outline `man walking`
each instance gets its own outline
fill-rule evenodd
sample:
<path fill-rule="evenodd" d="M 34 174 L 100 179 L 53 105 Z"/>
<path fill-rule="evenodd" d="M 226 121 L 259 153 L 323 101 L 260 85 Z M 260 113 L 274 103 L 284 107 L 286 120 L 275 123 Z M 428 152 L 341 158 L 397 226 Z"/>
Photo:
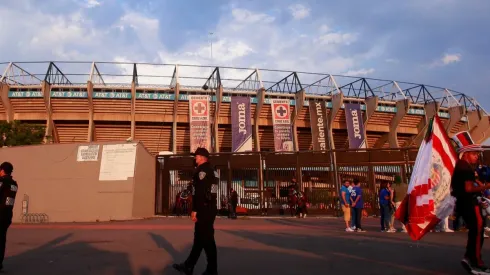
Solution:
<path fill-rule="evenodd" d="M 343 214 L 346 227 L 345 231 L 347 232 L 351 232 L 355 231 L 351 228 L 350 219 L 351 221 L 351 213 L 350 204 L 351 206 L 350 199 L 350 191 L 349 189 L 350 185 L 350 181 L 348 180 L 344 180 L 343 186 L 341 187 L 340 192 L 340 203 Z"/>
<path fill-rule="evenodd" d="M 13 209 L 17 192 L 18 190 L 18 186 L 16 182 L 11 175 L 13 171 L 13 165 L 8 162 L 3 162 L 0 166 L 0 247 L 0 270 L 4 269 L 3 268 L 3 262 L 5 254 L 6 243 L 6 239 L 7 231 L 12 222 L 13 213 Z"/>
<path fill-rule="evenodd" d="M 350 198 L 352 205 L 352 212 L 353 214 L 351 218 L 354 222 L 355 230 L 358 232 L 365 232 L 362 228 L 361 223 L 363 207 L 364 203 L 362 194 L 362 190 L 361 185 L 358 179 L 354 179 L 354 186 L 351 192 L 351 196 Z"/>
<path fill-rule="evenodd" d="M 193 200 L 191 217 L 195 224 L 194 240 L 191 252 L 186 261 L 180 264 L 174 264 L 173 268 L 187 275 L 193 274 L 193 270 L 198 260 L 203 249 L 206 254 L 208 263 L 207 268 L 203 275 L 212 275 L 217 274 L 217 250 L 214 235 L 214 223 L 217 212 L 217 203 L 218 175 L 209 162 L 209 152 L 204 148 L 198 148 L 194 154 L 197 167 L 194 172 L 193 181 Z"/>
<path fill-rule="evenodd" d="M 456 210 L 463 218 L 469 231 L 468 236 L 466 250 L 463 260 L 461 262 L 464 268 L 469 272 L 473 274 L 490 274 L 490 269 L 485 266 L 482 260 L 481 251 L 484 238 L 484 226 L 482 214 L 482 208 L 478 200 L 484 190 L 490 189 L 490 185 L 480 185 L 476 184 L 475 171 L 475 167 L 478 162 L 479 156 L 483 150 L 481 146 L 474 144 L 468 132 L 463 132 L 455 135 L 453 139 L 458 146 L 457 152 L 460 158 L 457 162 L 454 169 L 451 182 L 452 194 L 456 199 Z"/>

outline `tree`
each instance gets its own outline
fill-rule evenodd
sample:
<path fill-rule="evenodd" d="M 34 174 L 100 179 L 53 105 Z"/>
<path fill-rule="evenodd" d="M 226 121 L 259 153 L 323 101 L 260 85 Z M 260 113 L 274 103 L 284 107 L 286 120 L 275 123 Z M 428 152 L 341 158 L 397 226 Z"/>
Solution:
<path fill-rule="evenodd" d="M 22 123 L 18 121 L 8 122 L 3 120 L 0 124 L 0 142 L 1 146 L 12 146 L 31 145 L 42 144 L 45 137 L 45 126 L 35 125 L 26 123 Z"/>

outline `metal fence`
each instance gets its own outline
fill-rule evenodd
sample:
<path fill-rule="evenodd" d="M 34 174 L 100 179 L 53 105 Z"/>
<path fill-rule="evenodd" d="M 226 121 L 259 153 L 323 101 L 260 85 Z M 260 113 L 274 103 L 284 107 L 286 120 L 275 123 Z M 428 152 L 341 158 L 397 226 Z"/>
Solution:
<path fill-rule="evenodd" d="M 288 189 L 294 177 L 302 191 L 307 195 L 310 205 L 309 212 L 316 214 L 339 214 L 339 188 L 343 179 L 359 179 L 362 185 L 366 211 L 370 214 L 377 213 L 378 209 L 377 193 L 381 182 L 396 182 L 407 183 L 417 154 L 417 148 L 390 149 L 340 150 L 322 152 L 303 152 L 281 153 L 258 152 L 240 153 L 220 153 L 212 154 L 210 160 L 217 170 L 220 177 L 220 183 L 218 193 L 218 207 L 224 207 L 223 202 L 231 188 L 237 191 L 239 198 L 239 206 L 246 208 L 249 214 L 279 214 L 287 203 Z M 176 214 L 176 203 L 179 192 L 183 191 L 192 180 L 193 160 L 190 155 L 167 155 L 157 157 L 156 208 L 156 214 L 169 215 Z"/>

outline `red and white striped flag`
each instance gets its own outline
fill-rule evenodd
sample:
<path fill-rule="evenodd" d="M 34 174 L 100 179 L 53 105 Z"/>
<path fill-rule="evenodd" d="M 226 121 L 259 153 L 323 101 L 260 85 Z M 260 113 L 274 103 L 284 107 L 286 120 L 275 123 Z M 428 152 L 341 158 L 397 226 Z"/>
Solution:
<path fill-rule="evenodd" d="M 405 225 L 409 235 L 414 240 L 420 240 L 425 234 L 431 230 L 443 219 L 449 216 L 453 211 L 455 203 L 455 198 L 450 195 L 451 191 L 451 179 L 457 159 L 455 151 L 443 126 L 438 116 L 434 116 L 429 123 L 425 137 L 419 149 L 408 188 L 407 194 L 396 212 L 396 218 Z"/>

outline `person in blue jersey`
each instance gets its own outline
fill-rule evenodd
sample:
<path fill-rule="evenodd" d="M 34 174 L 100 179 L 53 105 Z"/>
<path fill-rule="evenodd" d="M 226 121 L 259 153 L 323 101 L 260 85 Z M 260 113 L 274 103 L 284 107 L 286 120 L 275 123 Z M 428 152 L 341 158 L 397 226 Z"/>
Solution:
<path fill-rule="evenodd" d="M 380 185 L 379 198 L 380 214 L 381 231 L 384 232 L 389 232 L 391 227 L 390 225 L 391 217 L 391 203 L 390 192 L 387 187 L 387 183 L 381 183 Z"/>
<path fill-rule="evenodd" d="M 363 206 L 364 204 L 361 185 L 358 179 L 355 179 L 353 183 L 354 183 L 354 186 L 351 192 L 351 198 L 350 196 L 352 211 L 352 215 L 351 219 L 354 220 L 354 225 L 356 229 L 354 229 L 358 232 L 365 232 L 362 228 L 361 223 Z"/>
<path fill-rule="evenodd" d="M 350 204 L 351 206 L 350 199 L 350 192 L 349 188 L 351 184 L 349 180 L 344 180 L 344 182 L 340 189 L 340 203 L 344 218 L 346 229 L 344 230 L 348 232 L 352 232 L 354 231 L 351 227 L 350 223 L 351 217 L 351 213 Z"/>

